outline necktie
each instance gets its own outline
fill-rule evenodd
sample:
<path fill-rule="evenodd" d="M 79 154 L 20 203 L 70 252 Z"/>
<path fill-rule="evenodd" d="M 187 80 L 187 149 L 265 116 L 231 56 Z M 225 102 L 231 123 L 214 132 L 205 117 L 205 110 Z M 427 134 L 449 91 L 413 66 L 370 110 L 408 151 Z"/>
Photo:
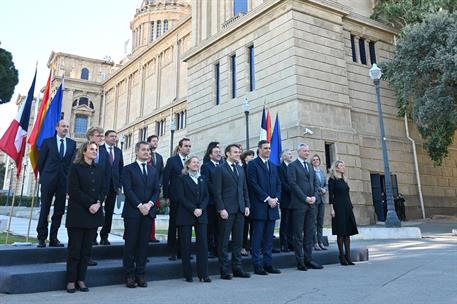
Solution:
<path fill-rule="evenodd" d="M 110 151 L 109 156 L 109 161 L 111 165 L 112 165 L 114 161 L 113 148 L 112 146 L 109 147 Z"/>
<path fill-rule="evenodd" d="M 234 163 L 231 165 L 233 169 L 233 171 L 236 175 L 236 176 L 240 175 L 238 173 L 237 167 L 236 169 L 236 164 Z"/>
<path fill-rule="evenodd" d="M 64 139 L 60 139 L 60 143 L 59 152 L 61 158 L 65 157 L 64 156 Z"/>
<path fill-rule="evenodd" d="M 155 152 L 152 152 L 151 163 L 154 167 L 156 163 L 156 159 Z"/>
<path fill-rule="evenodd" d="M 303 164 L 306 172 L 309 173 L 309 171 L 306 161 L 304 161 Z"/>
<path fill-rule="evenodd" d="M 268 159 L 266 162 L 265 160 L 265 165 L 268 171 L 269 171 L 270 167 L 269 169 Z"/>
<path fill-rule="evenodd" d="M 144 163 L 140 164 L 142 165 L 142 169 L 143 177 L 146 178 L 147 176 L 146 168 L 146 164 Z"/>
<path fill-rule="evenodd" d="M 215 163 L 215 167 L 218 167 L 220 165 L 217 163 Z"/>

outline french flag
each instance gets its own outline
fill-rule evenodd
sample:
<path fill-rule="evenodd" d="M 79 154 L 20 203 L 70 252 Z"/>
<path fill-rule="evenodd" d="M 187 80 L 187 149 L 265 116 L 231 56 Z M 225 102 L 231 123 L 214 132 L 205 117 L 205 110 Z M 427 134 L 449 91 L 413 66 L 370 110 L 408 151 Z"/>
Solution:
<path fill-rule="evenodd" d="M 260 140 L 267 140 L 267 117 L 265 109 L 265 106 L 263 109 L 261 122 L 260 129 Z"/>
<path fill-rule="evenodd" d="M 25 153 L 26 142 L 26 138 L 30 119 L 31 109 L 32 104 L 34 95 L 35 87 L 36 76 L 37 72 L 35 71 L 34 79 L 28 93 L 26 101 L 21 106 L 16 116 L 3 136 L 0 140 L 0 150 L 4 151 L 8 155 L 16 162 L 17 173 L 17 177 L 19 177 L 21 171 L 22 165 L 22 159 Z"/>

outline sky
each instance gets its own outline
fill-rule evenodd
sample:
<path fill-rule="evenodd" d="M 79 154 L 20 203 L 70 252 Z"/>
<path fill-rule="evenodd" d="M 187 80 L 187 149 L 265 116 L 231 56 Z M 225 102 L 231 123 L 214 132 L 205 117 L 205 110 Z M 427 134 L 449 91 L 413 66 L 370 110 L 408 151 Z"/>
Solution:
<path fill-rule="evenodd" d="M 142 1 L 138 0 L 79 0 L 75 1 L 65 0 L 1 0 L 0 5 L 0 47 L 12 53 L 14 64 L 19 73 L 19 81 L 15 89 L 14 95 L 9 103 L 0 105 L 0 137 L 4 134 L 18 110 L 15 103 L 18 94 L 26 95 L 30 87 L 35 69 L 36 62 L 38 62 L 37 80 L 35 92 L 36 97 L 40 89 L 44 87 L 49 73 L 47 62 L 52 51 L 62 52 L 100 59 L 109 56 L 117 63 L 124 55 L 124 43 L 132 36 L 128 25 Z"/>

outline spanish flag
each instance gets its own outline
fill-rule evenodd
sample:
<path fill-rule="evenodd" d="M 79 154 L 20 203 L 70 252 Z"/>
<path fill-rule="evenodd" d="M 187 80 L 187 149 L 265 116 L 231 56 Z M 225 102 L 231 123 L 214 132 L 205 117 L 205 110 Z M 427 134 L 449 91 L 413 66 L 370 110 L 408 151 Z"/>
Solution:
<path fill-rule="evenodd" d="M 51 73 L 50 71 L 44 94 L 42 99 L 40 105 L 34 125 L 30 135 L 28 139 L 28 143 L 30 144 L 29 155 L 31 164 L 36 178 L 38 174 L 37 162 L 39 157 L 39 152 L 38 148 L 36 144 L 44 118 L 49 106 L 50 96 Z"/>

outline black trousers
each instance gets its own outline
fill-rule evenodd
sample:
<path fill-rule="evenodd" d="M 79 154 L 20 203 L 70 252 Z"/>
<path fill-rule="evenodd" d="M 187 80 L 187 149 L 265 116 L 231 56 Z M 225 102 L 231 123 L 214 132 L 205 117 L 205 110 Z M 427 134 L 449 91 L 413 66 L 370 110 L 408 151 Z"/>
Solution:
<path fill-rule="evenodd" d="M 280 232 L 280 246 L 286 248 L 293 247 L 293 233 L 292 214 L 292 210 L 287 208 L 281 208 Z"/>
<path fill-rule="evenodd" d="M 314 235 L 313 242 L 315 244 L 319 243 L 319 244 L 323 243 L 323 227 L 325 211 L 325 206 L 323 202 L 319 202 L 321 203 L 315 204 L 315 224 L 316 234 Z"/>
<path fill-rule="evenodd" d="M 209 204 L 207 208 L 208 220 L 207 231 L 208 249 L 215 255 L 217 255 L 218 239 L 218 217 L 219 217 L 216 206 L 213 204 Z"/>
<path fill-rule="evenodd" d="M 167 245 L 171 253 L 174 254 L 180 255 L 179 243 L 178 239 L 179 237 L 179 233 L 177 230 L 176 223 L 177 207 L 177 203 L 175 202 L 170 202 L 169 223 L 168 228 L 167 241 Z M 177 232 L 178 232 L 178 236 L 177 237 Z"/>
<path fill-rule="evenodd" d="M 125 242 L 123 256 L 123 266 L 126 273 L 127 277 L 144 276 L 146 263 L 148 245 L 151 229 L 153 219 L 149 216 L 141 216 L 141 218 L 124 218 L 124 225 L 125 229 L 124 234 Z"/>
<path fill-rule="evenodd" d="M 244 221 L 243 230 L 243 239 L 242 248 L 244 248 L 248 251 L 251 247 L 250 241 L 252 241 L 252 222 L 250 218 L 251 217 L 245 217 Z M 249 238 L 248 240 L 248 236 L 249 234 Z"/>
<path fill-rule="evenodd" d="M 229 268 L 229 258 L 228 247 L 231 234 L 232 238 L 232 253 L 231 262 L 233 271 L 242 269 L 241 258 L 241 250 L 243 233 L 244 215 L 240 212 L 238 212 L 233 214 L 229 214 L 228 220 L 223 220 L 219 215 L 219 237 L 218 256 L 220 265 L 221 273 L 226 274 L 230 273 Z"/>
<path fill-rule="evenodd" d="M 208 259 L 207 224 L 195 224 L 194 227 L 196 235 L 197 265 L 197 274 L 199 278 L 204 278 L 208 276 Z M 183 272 L 185 278 L 192 278 L 192 269 L 190 259 L 192 244 L 192 226 L 187 225 L 185 226 L 179 226 L 181 253 Z"/>
<path fill-rule="evenodd" d="M 294 238 L 294 249 L 297 262 L 299 264 L 310 262 L 312 258 L 313 238 L 315 234 L 315 205 L 306 205 L 304 209 L 292 209 L 293 234 Z"/>
<path fill-rule="evenodd" d="M 104 224 L 100 232 L 100 235 L 101 239 L 107 239 L 109 234 L 111 231 L 113 214 L 116 201 L 117 193 L 114 189 L 112 185 L 111 185 L 107 196 L 104 203 L 104 211 L 105 217 Z"/>
<path fill-rule="evenodd" d="M 96 228 L 85 229 L 83 228 L 67 228 L 68 238 L 68 245 L 67 268 L 66 266 L 67 274 L 67 282 L 85 281 L 86 274 L 87 268 L 87 263 L 90 257 L 92 246 L 92 242 L 97 230 Z"/>
<path fill-rule="evenodd" d="M 65 212 L 66 190 L 66 178 L 62 177 L 64 180 L 64 182 L 60 181 L 60 182 L 53 185 L 41 185 L 41 205 L 39 218 L 37 228 L 38 240 L 46 240 L 48 235 L 48 218 L 50 210 L 51 205 L 54 197 L 54 207 L 53 214 L 51 220 L 51 224 L 49 236 L 50 240 L 57 240 L 58 229 L 60 228 L 61 222 L 62 217 Z"/>

